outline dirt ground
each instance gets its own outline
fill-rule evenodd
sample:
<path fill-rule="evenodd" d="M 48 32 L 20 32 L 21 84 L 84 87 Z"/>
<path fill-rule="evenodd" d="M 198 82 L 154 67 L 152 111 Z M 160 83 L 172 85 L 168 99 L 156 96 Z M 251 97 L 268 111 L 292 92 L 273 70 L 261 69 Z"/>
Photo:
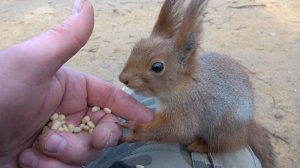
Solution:
<path fill-rule="evenodd" d="M 293 168 L 300 167 L 300 46 L 300 0 L 212 0 L 209 4 L 204 22 L 204 34 L 201 47 L 206 51 L 218 52 L 230 55 L 241 62 L 248 69 L 254 86 L 257 110 L 256 117 L 272 134 L 272 142 L 275 148 L 279 167 L 286 168 Z M 117 78 L 127 58 L 134 43 L 142 37 L 147 37 L 159 12 L 163 0 L 92 0 L 95 8 L 95 28 L 90 40 L 86 46 L 73 58 L 68 62 L 66 66 L 95 75 L 113 84 L 118 87 L 122 86 Z M 73 0 L 0 0 L 0 50 L 12 44 L 26 40 L 52 27 L 62 21 L 70 12 Z"/>

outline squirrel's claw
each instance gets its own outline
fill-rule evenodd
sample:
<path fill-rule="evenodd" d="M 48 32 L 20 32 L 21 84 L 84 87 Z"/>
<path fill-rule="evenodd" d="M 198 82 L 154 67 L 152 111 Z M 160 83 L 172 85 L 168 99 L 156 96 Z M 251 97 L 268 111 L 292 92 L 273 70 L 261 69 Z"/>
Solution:
<path fill-rule="evenodd" d="M 115 123 L 119 125 L 123 128 L 124 128 L 134 131 L 134 130 L 136 127 L 136 122 L 134 121 L 124 121 L 122 122 L 117 122 Z"/>

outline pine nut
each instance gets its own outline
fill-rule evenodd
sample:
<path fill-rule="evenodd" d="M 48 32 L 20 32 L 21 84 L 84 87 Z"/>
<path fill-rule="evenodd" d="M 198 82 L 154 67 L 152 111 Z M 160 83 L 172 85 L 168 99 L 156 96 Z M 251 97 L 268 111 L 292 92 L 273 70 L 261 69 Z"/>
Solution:
<path fill-rule="evenodd" d="M 85 124 L 89 121 L 90 121 L 90 117 L 88 116 L 86 116 L 82 119 L 82 123 Z"/>
<path fill-rule="evenodd" d="M 70 132 L 70 131 L 67 126 L 67 125 L 64 124 L 62 127 L 65 132 Z"/>
<path fill-rule="evenodd" d="M 54 113 L 51 117 L 50 119 L 53 121 L 58 119 L 58 113 Z"/>
<path fill-rule="evenodd" d="M 88 121 L 87 124 L 87 126 L 90 126 L 88 127 L 92 129 L 95 128 L 95 126 L 93 122 L 92 121 Z"/>
<path fill-rule="evenodd" d="M 112 112 L 110 108 L 105 108 L 103 109 L 105 113 L 110 114 L 112 113 L 110 112 Z"/>
<path fill-rule="evenodd" d="M 56 120 L 60 121 L 64 121 L 66 117 L 64 116 L 66 115 L 60 114 L 58 115 L 58 119 Z"/>
<path fill-rule="evenodd" d="M 60 121 L 56 120 L 55 120 L 52 125 L 51 128 L 51 129 L 56 130 L 60 128 L 62 124 L 61 123 Z"/>
<path fill-rule="evenodd" d="M 90 127 L 89 129 L 89 126 L 85 125 L 83 129 L 85 131 L 89 131 Z"/>
<path fill-rule="evenodd" d="M 74 129 L 74 133 L 80 133 L 82 130 L 82 128 L 80 127 L 75 127 Z"/>
<path fill-rule="evenodd" d="M 100 111 L 100 107 L 98 106 L 94 106 L 91 108 L 91 112 L 96 112 Z"/>
<path fill-rule="evenodd" d="M 75 132 L 74 131 L 75 126 L 72 124 L 68 124 L 68 128 L 71 133 Z"/>
<path fill-rule="evenodd" d="M 80 124 L 79 127 L 83 129 L 85 126 L 85 124 Z"/>

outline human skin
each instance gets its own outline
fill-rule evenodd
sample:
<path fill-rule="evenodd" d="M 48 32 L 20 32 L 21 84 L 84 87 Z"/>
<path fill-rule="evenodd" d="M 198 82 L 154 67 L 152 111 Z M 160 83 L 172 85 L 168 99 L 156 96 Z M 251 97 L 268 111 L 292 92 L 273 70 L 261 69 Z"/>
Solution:
<path fill-rule="evenodd" d="M 14 45 L 0 52 L 0 167 L 4 168 L 21 167 L 26 167 L 35 168 L 39 167 L 48 168 L 52 167 L 63 168 L 79 167 L 86 164 L 100 155 L 103 148 L 116 145 L 121 135 L 121 128 L 115 123 L 119 117 L 140 122 L 146 122 L 152 119 L 152 114 L 142 105 L 121 91 L 102 80 L 92 76 L 63 67 L 61 66 L 81 49 L 90 37 L 94 25 L 93 8 L 91 4 L 88 0 L 76 0 L 72 9 L 72 13 L 64 22 L 52 29 L 40 35 L 22 43 Z M 92 134 L 85 133 L 73 134 L 51 130 L 38 138 L 38 149 L 31 149 L 32 145 L 39 135 L 41 130 L 48 120 L 51 115 L 56 112 L 65 114 L 69 123 L 79 124 L 82 117 L 88 114 L 96 125 Z M 88 112 L 88 108 L 95 105 L 112 108 L 113 114 L 107 114 L 103 112 L 93 113 Z"/>

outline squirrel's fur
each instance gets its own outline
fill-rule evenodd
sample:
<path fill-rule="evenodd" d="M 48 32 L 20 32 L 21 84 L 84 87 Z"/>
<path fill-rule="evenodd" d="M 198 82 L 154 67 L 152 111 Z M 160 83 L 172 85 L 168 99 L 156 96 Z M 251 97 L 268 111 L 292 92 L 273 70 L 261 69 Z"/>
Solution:
<path fill-rule="evenodd" d="M 119 78 L 124 83 L 138 93 L 148 96 L 155 96 L 158 100 L 159 106 L 153 120 L 148 123 L 143 124 L 130 121 L 121 125 L 123 126 L 132 129 L 131 133 L 122 140 L 131 142 L 139 141 L 178 142 L 184 144 L 189 151 L 200 152 L 221 152 L 229 150 L 233 150 L 249 144 L 261 162 L 264 168 L 272 168 L 275 164 L 272 147 L 267 131 L 253 120 L 254 109 L 253 93 L 250 80 L 243 66 L 231 58 L 227 56 L 215 53 L 205 53 L 199 54 L 197 51 L 202 31 L 203 12 L 207 3 L 207 0 L 191 0 L 186 10 L 182 10 L 183 6 L 183 0 L 166 0 L 163 5 L 157 21 L 149 38 L 142 39 L 135 45 L 129 58 Z M 160 62 L 164 66 L 162 72 L 154 72 L 151 68 L 155 62 Z"/>

